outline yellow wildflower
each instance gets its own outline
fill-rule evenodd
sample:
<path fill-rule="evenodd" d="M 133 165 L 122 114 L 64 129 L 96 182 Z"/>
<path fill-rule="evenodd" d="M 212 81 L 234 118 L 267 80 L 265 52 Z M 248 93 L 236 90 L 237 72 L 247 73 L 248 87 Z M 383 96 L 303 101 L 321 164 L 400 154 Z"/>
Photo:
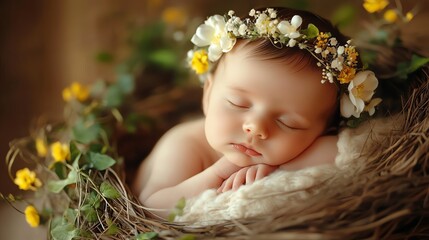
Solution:
<path fill-rule="evenodd" d="M 184 26 L 186 22 L 186 15 L 185 11 L 181 8 L 175 7 L 170 7 L 166 9 L 165 9 L 162 14 L 162 19 L 168 24 L 178 27 Z"/>
<path fill-rule="evenodd" d="M 43 157 L 45 157 L 47 154 L 47 147 L 45 142 L 44 139 L 40 138 L 36 138 L 35 142 L 36 150 L 38 154 L 38 156 Z"/>
<path fill-rule="evenodd" d="M 320 32 L 317 37 L 317 40 L 316 45 L 319 49 L 320 48 L 324 49 L 326 47 L 329 36 L 330 38 L 329 34 L 322 32 Z"/>
<path fill-rule="evenodd" d="M 407 12 L 405 16 L 405 17 L 408 23 L 410 21 L 414 18 L 414 14 L 411 12 Z"/>
<path fill-rule="evenodd" d="M 398 15 L 396 11 L 392 9 L 390 9 L 386 11 L 383 16 L 386 21 L 390 23 L 394 23 L 398 18 Z"/>
<path fill-rule="evenodd" d="M 71 86 L 71 91 L 74 97 L 78 100 L 82 102 L 86 100 L 87 99 L 89 95 L 89 91 L 88 88 L 76 82 L 73 82 Z"/>
<path fill-rule="evenodd" d="M 350 47 L 350 46 L 345 48 L 345 52 L 347 55 L 347 61 L 351 63 L 349 65 L 353 66 L 356 65 L 357 61 L 357 56 L 358 58 L 359 54 L 354 47 Z"/>
<path fill-rule="evenodd" d="M 34 206 L 30 205 L 26 207 L 24 213 L 25 213 L 25 217 L 27 222 L 30 226 L 34 228 L 39 226 L 40 221 L 40 217 L 38 213 L 38 212 Z"/>
<path fill-rule="evenodd" d="M 205 50 L 202 50 L 194 52 L 191 62 L 191 66 L 194 71 L 198 74 L 203 74 L 206 72 L 207 72 L 209 65 L 208 59 L 208 55 L 206 51 Z"/>
<path fill-rule="evenodd" d="M 75 99 L 82 102 L 86 100 L 89 96 L 89 91 L 87 87 L 80 84 L 76 82 L 73 82 L 70 87 L 64 89 L 62 92 L 63 99 L 67 102 L 74 98 Z"/>
<path fill-rule="evenodd" d="M 69 88 L 65 88 L 62 92 L 62 96 L 64 100 L 65 101 L 67 102 L 71 100 L 72 98 L 72 93 L 70 89 Z"/>
<path fill-rule="evenodd" d="M 69 146 L 66 144 L 62 144 L 62 143 L 57 141 L 51 145 L 51 153 L 56 163 L 57 162 L 64 162 L 64 161 L 69 159 L 70 157 L 70 153 Z"/>
<path fill-rule="evenodd" d="M 36 177 L 36 173 L 34 171 L 30 171 L 27 167 L 23 169 L 19 170 L 16 173 L 16 178 L 14 179 L 14 183 L 22 190 L 31 190 L 35 191 L 38 186 L 39 188 L 42 184 L 40 180 Z"/>
<path fill-rule="evenodd" d="M 340 73 L 337 78 L 340 82 L 342 84 L 348 83 L 354 78 L 356 73 L 356 69 L 348 66 L 343 66 L 343 68 L 341 72 Z"/>
<path fill-rule="evenodd" d="M 384 9 L 389 3 L 389 1 L 387 0 L 365 0 L 363 4 L 363 7 L 370 13 L 372 13 L 380 11 Z"/>

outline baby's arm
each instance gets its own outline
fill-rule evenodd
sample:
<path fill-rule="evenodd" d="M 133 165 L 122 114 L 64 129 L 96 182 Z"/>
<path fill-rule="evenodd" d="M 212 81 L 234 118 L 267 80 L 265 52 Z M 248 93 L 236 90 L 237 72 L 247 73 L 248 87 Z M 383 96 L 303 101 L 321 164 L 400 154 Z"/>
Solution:
<path fill-rule="evenodd" d="M 217 191 L 218 193 L 225 192 L 231 190 L 237 190 L 240 186 L 245 185 L 250 185 L 255 181 L 263 178 L 267 176 L 278 168 L 278 166 L 272 166 L 264 164 L 258 164 L 249 166 L 242 168 L 236 172 L 232 174 L 229 178 L 224 181 Z"/>
<path fill-rule="evenodd" d="M 334 164 L 336 156 L 338 152 L 337 144 L 338 140 L 338 136 L 334 135 L 329 136 L 322 136 L 318 138 L 302 153 L 292 160 L 280 165 L 280 169 L 290 171 L 294 171 L 309 167 L 325 164 Z"/>
<path fill-rule="evenodd" d="M 134 190 L 139 196 L 140 201 L 147 207 L 151 208 L 164 209 L 159 215 L 166 216 L 180 198 L 185 197 L 186 198 L 194 196 L 207 189 L 219 187 L 223 180 L 240 168 L 222 158 L 215 163 L 204 158 L 208 155 L 202 143 L 204 139 L 200 138 L 203 128 L 196 122 L 179 125 L 171 130 L 161 139 L 148 157 L 144 162 L 139 170 L 134 186 Z"/>
<path fill-rule="evenodd" d="M 337 147 L 338 136 L 321 136 L 314 141 L 306 150 L 295 158 L 279 166 L 272 166 L 264 164 L 259 164 L 245 167 L 233 174 L 227 179 L 222 184 L 218 189 L 218 193 L 232 190 L 236 190 L 243 185 L 248 185 L 270 174 L 278 168 L 289 171 L 295 171 L 304 168 L 318 165 L 334 163 L 338 150 Z"/>

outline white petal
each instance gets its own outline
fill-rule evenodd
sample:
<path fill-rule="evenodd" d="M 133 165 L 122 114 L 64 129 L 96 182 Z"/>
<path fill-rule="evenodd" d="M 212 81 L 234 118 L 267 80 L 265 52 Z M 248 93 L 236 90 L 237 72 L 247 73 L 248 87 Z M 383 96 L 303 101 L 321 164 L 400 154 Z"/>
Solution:
<path fill-rule="evenodd" d="M 293 38 L 292 39 L 300 37 L 301 34 L 297 32 L 292 32 L 289 34 L 289 38 Z"/>
<path fill-rule="evenodd" d="M 223 52 L 228 52 L 232 49 L 236 42 L 236 39 L 234 38 L 232 39 L 225 35 L 220 40 L 220 48 L 221 48 Z"/>
<path fill-rule="evenodd" d="M 202 24 L 204 25 L 200 25 L 197 29 L 195 35 L 202 40 L 202 42 L 206 43 L 206 45 L 210 44 L 213 38 L 215 33 L 215 29 L 212 27 L 208 25 Z"/>
<path fill-rule="evenodd" d="M 291 20 L 291 24 L 295 29 L 301 26 L 302 22 L 302 18 L 298 15 L 294 15 Z"/>
<path fill-rule="evenodd" d="M 191 42 L 197 46 L 202 47 L 209 45 L 211 43 L 208 43 L 199 38 L 198 36 L 194 34 L 192 38 L 191 37 Z"/>
<path fill-rule="evenodd" d="M 208 57 L 211 62 L 215 62 L 216 61 L 220 58 L 222 54 L 222 50 L 219 45 L 211 44 L 208 49 Z"/>
<path fill-rule="evenodd" d="M 351 102 L 347 94 L 343 94 L 340 100 L 340 111 L 342 116 L 348 118 L 354 113 L 355 107 Z"/>
<path fill-rule="evenodd" d="M 277 26 L 277 27 L 282 34 L 285 34 L 289 33 L 290 25 L 291 24 L 287 21 L 281 21 Z"/>

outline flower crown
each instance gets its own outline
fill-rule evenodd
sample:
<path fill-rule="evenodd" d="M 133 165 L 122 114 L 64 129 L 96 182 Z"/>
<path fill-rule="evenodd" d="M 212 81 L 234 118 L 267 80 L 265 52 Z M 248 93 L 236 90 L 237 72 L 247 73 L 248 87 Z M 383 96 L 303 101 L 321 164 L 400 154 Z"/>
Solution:
<path fill-rule="evenodd" d="M 316 26 L 310 23 L 306 28 L 302 28 L 302 18 L 298 15 L 293 16 L 290 20 L 277 18 L 277 11 L 271 8 L 261 11 L 250 10 L 248 18 L 242 19 L 234 15 L 234 11 L 230 10 L 226 16 L 216 15 L 210 17 L 198 27 L 191 40 L 195 47 L 188 52 L 188 61 L 191 68 L 203 78 L 210 70 L 215 62 L 219 60 L 223 53 L 229 52 L 234 46 L 238 39 L 248 39 L 253 40 L 261 38 L 269 39 L 277 47 L 297 47 L 308 51 L 318 61 L 316 65 L 322 68 L 321 83 L 335 83 L 339 88 L 341 96 L 340 101 L 340 110 L 343 117 L 348 118 L 352 116 L 359 118 L 362 112 L 368 112 L 370 116 L 374 114 L 376 105 L 382 102 L 380 98 L 372 99 L 374 92 L 378 85 L 378 81 L 373 72 L 358 70 L 358 53 L 349 39 L 345 45 L 340 45 L 335 37 L 328 32 L 320 32 Z"/>

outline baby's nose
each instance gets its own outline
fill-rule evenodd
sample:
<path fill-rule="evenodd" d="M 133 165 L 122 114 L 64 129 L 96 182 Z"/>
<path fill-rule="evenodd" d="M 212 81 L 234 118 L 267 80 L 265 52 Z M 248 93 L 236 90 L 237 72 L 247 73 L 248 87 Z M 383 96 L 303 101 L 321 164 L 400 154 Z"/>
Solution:
<path fill-rule="evenodd" d="M 256 122 L 250 122 L 250 121 L 243 124 L 243 131 L 248 134 L 263 140 L 268 138 L 268 132 L 264 124 Z"/>

